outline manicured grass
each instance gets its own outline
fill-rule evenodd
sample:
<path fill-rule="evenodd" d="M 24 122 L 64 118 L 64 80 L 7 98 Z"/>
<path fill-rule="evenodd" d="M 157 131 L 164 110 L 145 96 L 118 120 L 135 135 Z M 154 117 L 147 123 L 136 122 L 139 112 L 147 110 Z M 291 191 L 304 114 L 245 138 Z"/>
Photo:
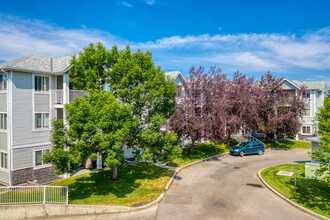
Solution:
<path fill-rule="evenodd" d="M 71 178 L 60 180 L 52 183 L 51 185 L 68 186 L 69 188 L 69 203 L 74 204 L 86 204 L 107 205 L 130 206 L 138 206 L 149 203 L 159 197 L 160 194 L 164 192 L 165 187 L 174 171 L 158 167 L 146 162 L 137 164 L 136 166 L 126 166 L 118 168 L 118 180 L 108 180 L 112 175 L 112 170 L 108 169 L 107 170 L 97 171 Z"/>
<path fill-rule="evenodd" d="M 310 149 L 311 147 L 311 143 L 309 142 L 297 141 L 293 141 L 275 140 L 272 139 L 265 142 L 266 146 L 266 148 L 278 148 L 295 149 Z"/>
<path fill-rule="evenodd" d="M 293 164 L 285 164 L 268 168 L 262 171 L 261 174 L 262 178 L 273 188 L 280 193 L 286 197 L 302 206 L 322 215 L 330 217 L 330 188 L 329 184 L 322 182 L 322 181 L 304 178 L 305 166 L 304 164 L 296 164 L 297 178 L 297 183 L 296 194 L 294 191 L 294 175 L 290 177 L 288 176 L 283 176 L 275 175 L 280 171 L 286 171 L 293 172 L 294 169 Z"/>
<path fill-rule="evenodd" d="M 169 165 L 173 166 L 180 167 L 192 162 L 205 158 L 219 154 L 230 151 L 229 150 L 230 146 L 224 144 L 220 144 L 208 143 L 207 144 L 203 144 L 196 146 L 195 147 L 193 156 L 190 156 L 191 147 L 187 148 L 184 148 L 181 157 L 175 159 L 171 161 L 169 161 L 165 162 Z M 233 145 L 235 144 L 237 143 L 233 143 Z"/>

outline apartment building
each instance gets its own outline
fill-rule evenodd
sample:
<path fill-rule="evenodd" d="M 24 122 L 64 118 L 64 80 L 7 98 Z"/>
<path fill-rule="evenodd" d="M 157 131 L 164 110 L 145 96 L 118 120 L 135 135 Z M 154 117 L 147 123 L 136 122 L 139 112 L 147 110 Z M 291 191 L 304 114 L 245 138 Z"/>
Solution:
<path fill-rule="evenodd" d="M 1 64 L 0 65 L 0 170 L 0 183 L 7 185 L 14 185 L 51 176 L 55 168 L 48 164 L 44 164 L 40 157 L 51 148 L 50 136 L 51 126 L 51 119 L 54 117 L 64 118 L 64 113 L 63 108 L 65 104 L 70 102 L 74 96 L 81 95 L 82 91 L 71 91 L 69 88 L 69 77 L 68 70 L 71 64 L 72 56 L 67 56 L 50 58 L 31 55 Z"/>
<path fill-rule="evenodd" d="M 0 184 L 9 185 L 15 185 L 31 181 L 47 178 L 53 174 L 54 168 L 51 164 L 44 164 L 41 159 L 43 154 L 51 149 L 51 119 L 55 117 L 63 118 L 65 117 L 63 109 L 64 105 L 71 102 L 74 97 L 84 95 L 86 91 L 70 90 L 69 73 L 68 71 L 71 65 L 72 55 L 54 58 L 50 58 L 31 55 L 0 64 Z M 183 76 L 181 72 L 170 72 L 165 74 L 174 80 L 177 86 L 181 86 L 183 81 Z M 128 156 L 132 153 L 128 148 L 124 154 Z"/>
<path fill-rule="evenodd" d="M 318 112 L 318 108 L 323 106 L 324 100 L 326 96 L 327 92 L 327 86 L 325 81 L 308 81 L 302 82 L 297 80 L 293 80 L 283 79 L 282 84 L 283 88 L 286 93 L 290 93 L 295 94 L 300 89 L 304 87 L 305 88 L 303 94 L 307 107 L 305 111 L 301 121 L 302 125 L 300 131 L 296 134 L 296 139 L 302 140 L 309 137 L 317 136 L 318 134 L 317 124 L 316 117 L 316 113 Z"/>

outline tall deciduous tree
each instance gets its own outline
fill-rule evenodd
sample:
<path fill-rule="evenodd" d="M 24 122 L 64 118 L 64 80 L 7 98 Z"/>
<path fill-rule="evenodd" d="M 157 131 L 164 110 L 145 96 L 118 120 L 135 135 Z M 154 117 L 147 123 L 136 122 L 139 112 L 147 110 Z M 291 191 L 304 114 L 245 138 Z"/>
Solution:
<path fill-rule="evenodd" d="M 258 115 L 258 129 L 265 133 L 269 135 L 277 134 L 285 136 L 293 137 L 299 130 L 301 125 L 300 121 L 301 119 L 306 105 L 302 95 L 304 88 L 302 88 L 296 92 L 290 93 L 283 90 L 282 83 L 282 79 L 277 79 L 270 73 L 265 74 L 257 84 L 259 90 L 258 97 L 256 102 Z"/>
<path fill-rule="evenodd" d="M 316 170 L 317 175 L 323 175 L 324 173 L 328 173 L 327 174 L 324 179 L 326 181 L 330 184 L 330 96 L 326 96 L 324 103 L 324 106 L 319 109 L 319 113 L 317 115 L 318 125 L 319 131 L 321 135 L 321 139 L 322 143 L 320 145 L 320 149 L 313 151 L 311 154 L 312 159 L 316 160 L 317 161 L 321 164 L 320 169 Z"/>
<path fill-rule="evenodd" d="M 115 171 L 118 164 L 122 163 L 122 149 L 126 145 L 142 153 L 138 156 L 144 159 L 155 159 L 161 157 L 174 157 L 179 155 L 180 150 L 178 146 L 174 146 L 176 135 L 170 132 L 165 135 L 161 134 L 160 128 L 164 121 L 174 113 L 176 103 L 175 99 L 176 89 L 174 82 L 166 78 L 164 72 L 159 66 L 155 67 L 150 52 L 139 51 L 132 53 L 128 45 L 125 50 L 119 51 L 115 45 L 109 52 L 101 43 L 88 45 L 89 47 L 84 48 L 84 52 L 80 53 L 78 59 L 73 59 L 70 71 L 74 89 L 90 90 L 90 97 L 77 99 L 71 104 L 66 106 L 67 114 L 67 119 L 70 128 L 68 134 L 73 145 L 70 149 L 79 149 L 80 160 L 87 157 L 94 156 L 97 152 L 102 154 L 107 166 L 113 166 Z M 102 91 L 104 87 L 107 91 Z M 110 130 L 112 125 L 114 130 Z M 113 177 L 116 178 L 116 172 Z"/>

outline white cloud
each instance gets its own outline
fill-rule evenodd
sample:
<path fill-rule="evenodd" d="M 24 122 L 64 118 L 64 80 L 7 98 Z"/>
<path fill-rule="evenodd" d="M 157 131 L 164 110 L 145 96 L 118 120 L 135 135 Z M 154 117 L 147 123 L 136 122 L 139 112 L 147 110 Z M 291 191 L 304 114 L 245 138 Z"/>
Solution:
<path fill-rule="evenodd" d="M 146 0 L 145 3 L 151 6 L 155 4 L 156 1 L 154 0 Z"/>
<path fill-rule="evenodd" d="M 140 42 L 131 42 L 104 31 L 83 27 L 79 29 L 66 29 L 37 20 L 29 20 L 19 17 L 0 14 L 1 31 L 0 36 L 0 60 L 10 60 L 31 54 L 52 57 L 70 54 L 78 52 L 90 43 L 100 41 L 109 49 L 115 43 L 122 49 L 128 42 L 133 50 L 139 49 L 152 51 L 156 63 L 167 69 L 175 69 L 188 70 L 191 65 L 217 65 L 224 68 L 227 73 L 238 69 L 244 72 L 264 72 L 268 71 L 285 73 L 318 72 L 322 75 L 329 75 L 330 69 L 330 31 L 329 27 L 312 32 L 308 32 L 301 36 L 282 34 L 257 34 L 253 33 L 209 35 L 209 34 L 165 37 L 154 41 Z M 316 75 L 312 77 L 317 81 Z M 329 81 L 329 77 L 324 80 Z"/>
<path fill-rule="evenodd" d="M 130 8 L 134 6 L 133 5 L 129 3 L 125 2 L 121 2 L 121 4 L 125 6 Z"/>
<path fill-rule="evenodd" d="M 0 35 L 0 59 L 6 60 L 10 60 L 31 54 L 52 57 L 66 55 L 79 52 L 80 51 L 91 42 L 96 42 L 100 41 L 109 47 L 116 43 L 121 47 L 124 47 L 129 42 L 119 38 L 109 33 L 93 29 L 65 29 L 36 20 L 28 20 L 17 17 L 0 15 L 1 30 Z"/>

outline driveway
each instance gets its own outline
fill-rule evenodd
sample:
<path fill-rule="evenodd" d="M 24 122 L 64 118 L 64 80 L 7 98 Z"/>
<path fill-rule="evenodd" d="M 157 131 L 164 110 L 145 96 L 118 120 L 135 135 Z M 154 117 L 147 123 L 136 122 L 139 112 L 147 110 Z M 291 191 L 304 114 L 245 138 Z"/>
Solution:
<path fill-rule="evenodd" d="M 315 218 L 297 209 L 278 197 L 263 185 L 257 176 L 257 172 L 264 167 L 285 163 L 301 162 L 309 160 L 306 150 L 268 150 L 263 156 L 255 155 L 251 155 L 243 157 L 226 155 L 214 160 L 200 163 L 187 168 L 181 171 L 166 194 L 165 198 L 159 205 L 157 211 L 156 206 L 137 212 L 97 215 L 50 217 L 45 219 L 68 219 L 76 220 L 91 219 L 95 220 L 116 219 L 134 219 L 147 220 L 151 219 L 164 220 L 175 220 L 186 219 L 190 220 L 219 219 L 290 219 L 294 220 L 315 219 Z"/>
<path fill-rule="evenodd" d="M 214 160 L 196 164 L 181 171 L 167 192 L 164 200 L 160 204 L 155 218 L 161 220 L 166 219 L 269 219 L 313 219 L 315 218 L 303 212 L 292 206 L 277 196 L 264 186 L 257 176 L 257 172 L 262 168 L 278 164 L 286 163 L 301 162 L 309 160 L 306 150 L 269 150 L 262 156 L 256 155 L 252 155 L 241 157 L 227 155 Z"/>

